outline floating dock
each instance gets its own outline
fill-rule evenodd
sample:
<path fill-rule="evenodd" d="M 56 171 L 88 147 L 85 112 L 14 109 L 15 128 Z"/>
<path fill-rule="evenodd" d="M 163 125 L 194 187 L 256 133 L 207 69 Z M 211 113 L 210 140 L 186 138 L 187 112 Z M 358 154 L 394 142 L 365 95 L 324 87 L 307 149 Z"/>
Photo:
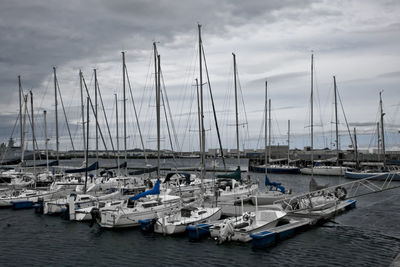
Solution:
<path fill-rule="evenodd" d="M 294 235 L 299 232 L 316 225 L 321 224 L 343 212 L 343 211 L 352 209 L 356 207 L 356 200 L 349 199 L 329 208 L 317 211 L 308 211 L 297 213 L 292 213 L 287 216 L 288 222 L 287 224 L 279 225 L 276 227 L 260 232 L 251 234 L 252 240 L 252 244 L 253 248 L 262 248 L 271 246 Z"/>
<path fill-rule="evenodd" d="M 312 224 L 312 219 L 308 218 L 304 218 L 288 217 L 288 223 L 283 225 L 272 228 L 267 231 L 263 231 L 258 233 L 250 234 L 252 241 L 252 247 L 267 247 L 273 245 L 294 235 L 299 232 L 308 228 Z"/>
<path fill-rule="evenodd" d="M 302 210 L 295 212 L 289 212 L 287 216 L 278 225 L 267 230 L 251 234 L 249 235 L 252 239 L 252 246 L 255 248 L 262 248 L 274 245 L 281 241 L 291 237 L 298 233 L 325 222 L 346 210 L 352 209 L 356 207 L 356 201 L 350 199 L 342 201 L 338 204 L 331 207 L 319 210 Z M 216 222 L 211 222 L 209 223 L 203 223 L 195 225 L 189 225 L 186 229 L 190 240 L 198 240 L 210 236 L 210 228 Z M 254 211 L 256 207 L 247 205 L 242 207 L 240 206 L 227 206 L 224 215 L 232 214 L 234 212 L 233 216 L 237 216 L 238 213 L 242 214 L 242 211 Z M 271 206 L 259 206 L 258 209 L 261 210 L 271 208 Z"/>

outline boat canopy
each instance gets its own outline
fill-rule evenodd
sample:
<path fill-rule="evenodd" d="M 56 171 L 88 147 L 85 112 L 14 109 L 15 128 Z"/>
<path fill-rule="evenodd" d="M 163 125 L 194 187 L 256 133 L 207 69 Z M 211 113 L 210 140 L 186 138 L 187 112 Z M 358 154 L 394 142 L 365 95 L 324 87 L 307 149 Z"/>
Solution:
<path fill-rule="evenodd" d="M 153 167 L 144 169 L 136 170 L 129 172 L 129 175 L 139 175 L 147 173 L 149 173 L 157 171 L 158 168 L 156 167 Z"/>
<path fill-rule="evenodd" d="M 160 194 L 160 181 L 158 178 L 157 181 L 153 188 L 144 192 L 138 194 L 130 198 L 129 197 L 129 201 L 133 201 L 139 199 L 148 195 L 156 195 Z"/>
<path fill-rule="evenodd" d="M 186 184 L 190 184 L 190 174 L 188 173 L 168 173 L 166 176 L 165 180 L 162 182 L 165 183 L 169 182 L 174 175 L 178 175 L 177 176 L 179 179 L 184 178 L 186 183 Z"/>
<path fill-rule="evenodd" d="M 236 172 L 225 174 L 217 175 L 217 178 L 226 178 L 230 179 L 241 180 L 241 173 L 240 166 L 238 166 L 236 170 L 234 171 Z"/>
<path fill-rule="evenodd" d="M 51 166 L 58 166 L 59 164 L 59 162 L 60 161 L 57 160 L 49 162 L 48 166 L 50 167 Z M 47 166 L 47 163 L 39 163 L 41 164 L 37 164 L 34 166 L 35 165 L 24 166 L 27 167 L 43 167 Z"/>
<path fill-rule="evenodd" d="M 65 173 L 79 173 L 89 171 L 87 172 L 91 171 L 96 170 L 99 168 L 99 165 L 97 161 L 95 162 L 91 165 L 86 168 L 82 168 L 72 169 L 65 170 Z"/>
<path fill-rule="evenodd" d="M 121 168 L 122 169 L 127 167 L 127 162 L 123 162 L 125 163 L 120 164 L 118 168 L 118 166 L 104 167 L 103 168 L 104 170 L 108 170 Z"/>

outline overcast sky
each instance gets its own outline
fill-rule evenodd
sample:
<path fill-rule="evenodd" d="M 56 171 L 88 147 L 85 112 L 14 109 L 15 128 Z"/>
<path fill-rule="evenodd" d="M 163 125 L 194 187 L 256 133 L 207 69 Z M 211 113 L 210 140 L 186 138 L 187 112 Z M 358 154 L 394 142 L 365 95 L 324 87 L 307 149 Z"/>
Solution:
<path fill-rule="evenodd" d="M 152 44 L 156 40 L 161 59 L 163 76 L 179 144 L 178 150 L 198 150 L 198 136 L 194 79 L 198 77 L 197 23 L 202 24 L 202 36 L 224 147 L 235 148 L 233 72 L 232 52 L 236 53 L 240 87 L 239 97 L 241 146 L 247 148 L 262 148 L 263 141 L 264 82 L 268 80 L 269 97 L 272 102 L 272 121 L 273 145 L 286 143 L 287 120 L 291 120 L 292 147 L 302 147 L 309 144 L 308 135 L 310 122 L 310 57 L 313 50 L 315 61 L 315 91 L 314 105 L 316 140 L 316 147 L 330 147 L 333 141 L 333 76 L 335 74 L 343 106 L 351 129 L 357 127 L 357 132 L 368 134 L 361 138 L 363 147 L 374 146 L 377 140 L 373 138 L 378 117 L 379 91 L 383 91 L 383 98 L 388 147 L 399 146 L 400 70 L 400 1 L 289 1 L 281 0 L 227 1 L 164 1 L 121 1 L 38 1 L 0 0 L 0 137 L 3 142 L 11 136 L 18 112 L 18 87 L 17 76 L 21 74 L 24 92 L 34 91 L 36 133 L 39 143 L 43 144 L 43 109 L 48 111 L 48 130 L 51 148 L 55 143 L 53 66 L 57 67 L 58 80 L 76 148 L 81 149 L 79 70 L 81 68 L 92 95 L 93 89 L 93 68 L 97 69 L 100 87 L 115 144 L 115 112 L 114 93 L 118 94 L 120 135 L 122 132 L 122 92 L 121 51 L 126 51 L 126 62 L 146 147 L 154 148 L 155 127 Z M 127 91 L 128 149 L 140 146 L 130 95 Z M 215 128 L 213 123 L 208 93 L 205 93 L 207 147 L 217 147 Z M 61 149 L 71 149 L 62 111 L 59 104 Z M 342 113 L 339 105 L 342 148 L 349 143 Z M 163 122 L 163 148 L 169 148 L 168 133 Z M 110 142 L 101 116 L 102 130 L 109 148 Z M 91 147 L 94 147 L 94 128 L 90 128 Z M 13 136 L 19 140 L 19 128 L 16 126 Z"/>

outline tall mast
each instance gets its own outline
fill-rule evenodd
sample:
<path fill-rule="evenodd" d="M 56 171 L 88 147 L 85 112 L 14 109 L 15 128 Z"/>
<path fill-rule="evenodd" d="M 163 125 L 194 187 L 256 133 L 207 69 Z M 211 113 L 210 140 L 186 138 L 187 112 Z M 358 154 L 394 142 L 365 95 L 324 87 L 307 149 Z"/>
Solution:
<path fill-rule="evenodd" d="M 264 137 L 265 153 L 265 174 L 267 174 L 267 163 L 268 154 L 267 145 L 268 127 L 267 119 L 268 117 L 268 96 L 267 81 L 265 81 L 265 104 L 264 117 L 265 123 L 264 127 L 265 133 Z"/>
<path fill-rule="evenodd" d="M 380 124 L 381 123 L 377 122 L 377 145 L 378 161 L 380 161 L 380 152 L 381 154 L 380 147 Z"/>
<path fill-rule="evenodd" d="M 311 173 L 313 177 L 314 158 L 313 139 L 313 53 L 311 56 L 311 101 L 310 99 L 311 103 Z"/>
<path fill-rule="evenodd" d="M 202 138 L 201 140 L 202 135 L 201 128 L 201 119 L 200 108 L 200 104 L 199 87 L 198 80 L 197 78 L 195 79 L 196 83 L 197 99 L 198 116 L 198 120 L 199 134 L 199 146 L 200 152 L 202 147 L 201 144 L 201 142 Z"/>
<path fill-rule="evenodd" d="M 81 102 L 81 109 L 82 125 L 83 143 L 83 148 L 84 160 L 86 163 L 87 159 L 86 154 L 85 152 L 86 146 L 85 127 L 85 121 L 84 117 L 85 113 L 84 107 L 83 90 L 83 76 L 81 70 L 79 72 L 80 80 L 80 84 Z"/>
<path fill-rule="evenodd" d="M 335 76 L 333 76 L 334 84 L 334 92 L 335 110 L 335 117 L 336 135 L 336 148 L 337 160 L 336 165 L 339 166 L 339 144 L 338 127 L 338 122 L 337 105 L 337 91 L 336 80 Z"/>
<path fill-rule="evenodd" d="M 357 170 L 359 166 L 358 153 L 358 148 L 357 141 L 356 128 L 354 128 L 354 148 L 355 156 L 356 166 Z"/>
<path fill-rule="evenodd" d="M 385 113 L 383 113 L 383 109 L 382 96 L 381 97 L 382 92 L 379 93 L 380 101 L 380 105 L 381 121 L 380 126 L 381 124 L 381 136 L 382 140 L 381 144 L 382 146 L 382 150 L 383 160 L 384 168 L 386 168 L 386 163 L 385 146 L 384 128 L 384 117 Z"/>
<path fill-rule="evenodd" d="M 89 97 L 87 97 L 87 109 L 86 113 L 87 113 L 86 123 L 87 128 L 86 132 L 87 134 L 86 147 L 85 152 L 87 160 L 86 160 L 85 180 L 84 189 L 84 193 L 86 193 L 87 187 L 88 169 L 88 163 L 89 159 L 88 155 L 89 147 Z"/>
<path fill-rule="evenodd" d="M 23 142 L 21 156 L 21 162 L 23 166 L 24 164 L 24 160 L 25 146 L 24 142 L 25 138 L 25 130 L 26 122 L 27 104 L 27 95 L 23 95 L 24 101 L 24 112 L 23 121 L 22 130 L 23 128 L 22 134 L 22 138 Z"/>
<path fill-rule="evenodd" d="M 237 151 L 238 167 L 240 167 L 240 155 L 239 138 L 239 127 L 238 112 L 237 93 L 237 80 L 236 73 L 237 75 L 236 64 L 236 56 L 233 52 L 232 54 L 233 55 L 234 71 L 234 79 L 235 97 L 235 107 L 236 131 L 236 139 Z"/>
<path fill-rule="evenodd" d="M 20 130 L 20 141 L 21 151 L 24 144 L 23 134 L 22 117 L 22 88 L 21 81 L 21 77 L 19 74 L 18 78 L 19 90 L 19 112 Z"/>
<path fill-rule="evenodd" d="M 124 122 L 124 158 L 126 163 L 127 161 L 127 147 L 126 136 L 127 138 L 126 129 L 126 92 L 125 86 L 126 88 L 126 80 L 125 73 L 126 75 L 125 67 L 126 69 L 125 60 L 125 52 L 122 52 L 122 59 L 123 67 L 122 65 L 123 77 L 123 104 Z M 127 175 L 127 167 L 125 170 L 125 175 Z"/>
<path fill-rule="evenodd" d="M 158 84 L 156 94 L 156 101 L 157 129 L 157 146 L 158 154 L 157 158 L 158 164 L 158 179 L 160 176 L 160 156 L 161 152 L 160 145 L 160 118 L 161 120 L 160 113 L 160 105 L 161 85 L 161 72 L 160 55 L 157 55 L 158 69 L 158 74 L 157 72 L 158 80 Z"/>
<path fill-rule="evenodd" d="M 58 110 L 57 93 L 57 82 L 56 69 L 57 68 L 53 67 L 54 79 L 55 98 L 55 111 L 56 129 L 56 159 L 59 160 L 59 139 L 58 122 Z"/>
<path fill-rule="evenodd" d="M 288 159 L 288 166 L 290 162 L 290 120 L 288 120 L 288 155 L 287 153 Z"/>
<path fill-rule="evenodd" d="M 269 119 L 268 126 L 269 127 L 268 130 L 269 131 L 268 138 L 269 147 L 268 154 L 268 163 L 270 162 L 271 158 L 271 99 L 269 99 L 269 116 L 268 121 Z"/>
<path fill-rule="evenodd" d="M 154 63 L 154 76 L 156 95 L 156 109 L 158 108 L 157 104 L 158 98 L 158 89 L 159 85 L 158 78 L 159 80 L 158 73 L 158 54 L 157 49 L 156 42 L 153 42 Z M 160 175 L 160 159 L 158 155 L 157 160 L 157 176 L 159 179 Z M 158 144 L 159 140 L 158 135 L 158 131 L 157 134 L 157 146 L 159 146 Z M 157 131 L 158 129 L 158 121 L 157 123 Z M 156 110 L 157 115 L 158 117 L 158 114 Z M 159 153 L 158 154 L 159 156 Z"/>
<path fill-rule="evenodd" d="M 217 135 L 220 149 L 220 151 L 225 171 L 226 169 L 226 164 L 223 150 L 222 145 L 220 133 L 218 123 L 216 112 L 215 105 L 212 92 L 210 81 L 209 74 L 207 66 L 205 54 L 203 45 L 201 43 L 202 58 L 204 61 L 205 70 L 206 72 L 207 82 L 209 90 L 211 101 L 213 112 L 214 119 L 216 128 Z"/>
<path fill-rule="evenodd" d="M 35 142 L 35 138 L 34 121 L 34 116 L 33 99 L 33 95 L 32 91 L 30 91 L 31 101 L 31 115 L 32 119 L 31 123 L 32 133 L 32 137 L 33 155 L 33 163 L 34 169 L 33 174 L 34 172 L 34 177 L 36 178 L 36 155 Z M 35 180 L 35 186 L 36 184 L 36 179 Z"/>
<path fill-rule="evenodd" d="M 95 129 L 95 133 L 96 151 L 96 159 L 97 163 L 99 159 L 98 144 L 98 105 L 97 100 L 98 102 L 97 93 L 98 88 L 97 79 L 97 72 L 95 68 L 94 70 L 95 88 L 95 124 L 96 125 Z M 97 174 L 97 171 L 96 172 Z"/>
<path fill-rule="evenodd" d="M 120 162 L 119 153 L 120 155 L 119 146 L 119 132 L 118 115 L 118 109 L 117 94 L 115 94 L 115 98 L 116 112 L 116 128 L 117 144 L 117 158 L 118 172 L 118 176 L 120 176 Z"/>
<path fill-rule="evenodd" d="M 204 118 L 203 97 L 203 87 L 202 66 L 202 45 L 201 30 L 201 26 L 202 25 L 198 24 L 198 28 L 199 48 L 199 70 L 200 90 L 200 103 L 201 123 L 201 166 L 202 164 L 201 173 L 201 186 L 203 187 L 203 180 L 205 176 L 205 139 Z M 203 193 L 203 188 L 201 189 Z"/>
<path fill-rule="evenodd" d="M 44 119 L 44 124 L 45 138 L 45 142 L 46 158 L 46 167 L 47 171 L 49 171 L 49 167 L 48 154 L 48 145 L 47 128 L 47 117 L 46 119 L 47 111 L 45 110 L 43 111 Z"/>

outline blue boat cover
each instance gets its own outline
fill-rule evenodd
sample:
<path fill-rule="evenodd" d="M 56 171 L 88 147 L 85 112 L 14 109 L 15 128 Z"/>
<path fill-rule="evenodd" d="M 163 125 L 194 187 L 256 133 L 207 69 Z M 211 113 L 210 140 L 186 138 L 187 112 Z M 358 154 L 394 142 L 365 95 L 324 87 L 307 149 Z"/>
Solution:
<path fill-rule="evenodd" d="M 128 199 L 131 201 L 133 201 L 139 199 L 148 195 L 156 195 L 160 194 L 160 181 L 158 178 L 157 181 L 153 188 L 151 189 L 136 195 Z"/>
<path fill-rule="evenodd" d="M 285 188 L 280 184 L 282 183 L 272 182 L 270 181 L 267 175 L 265 177 L 265 186 L 270 187 L 270 191 L 278 191 L 278 190 L 282 192 L 284 194 L 285 192 Z"/>
<path fill-rule="evenodd" d="M 96 170 L 100 167 L 99 166 L 98 162 L 96 162 L 91 165 L 87 167 L 89 168 L 83 168 L 73 169 L 65 170 L 65 173 L 79 173 L 89 171 L 87 172 L 91 171 Z"/>

